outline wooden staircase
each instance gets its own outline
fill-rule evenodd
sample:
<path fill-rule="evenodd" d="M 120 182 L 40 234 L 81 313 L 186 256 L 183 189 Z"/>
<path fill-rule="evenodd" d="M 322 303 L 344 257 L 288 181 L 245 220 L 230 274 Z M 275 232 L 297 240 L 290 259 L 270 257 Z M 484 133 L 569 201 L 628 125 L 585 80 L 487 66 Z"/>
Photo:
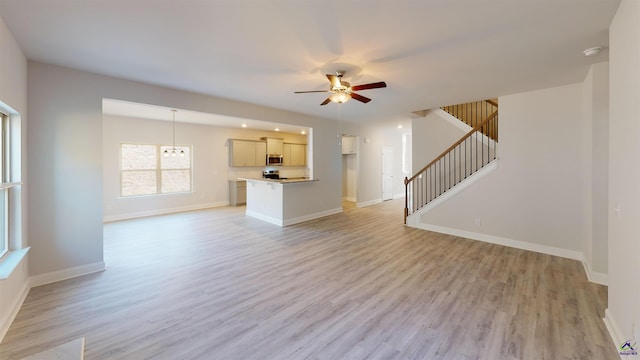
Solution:
<path fill-rule="evenodd" d="M 498 111 L 498 99 L 497 99 L 492 99 L 441 107 L 441 109 L 473 128 L 475 128 L 479 123 L 483 121 L 487 114 L 491 114 Z M 498 140 L 497 126 L 495 127 L 490 127 L 481 130 L 482 133 L 494 140 Z"/>
<path fill-rule="evenodd" d="M 471 130 L 410 178 L 405 178 L 405 200 L 404 223 L 407 224 L 407 217 L 422 209 L 433 201 L 483 168 L 497 158 L 498 130 L 498 104 L 497 99 L 492 99 L 442 107 L 441 109 L 456 117 L 470 126 Z"/>

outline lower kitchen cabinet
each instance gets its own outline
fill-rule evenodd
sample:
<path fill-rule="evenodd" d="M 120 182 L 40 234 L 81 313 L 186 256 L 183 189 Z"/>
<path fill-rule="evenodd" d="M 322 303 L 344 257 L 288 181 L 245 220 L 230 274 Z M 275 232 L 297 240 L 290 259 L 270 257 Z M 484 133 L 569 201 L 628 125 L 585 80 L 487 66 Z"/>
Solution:
<path fill-rule="evenodd" d="M 229 180 L 229 202 L 230 206 L 237 206 L 246 204 L 246 180 Z"/>

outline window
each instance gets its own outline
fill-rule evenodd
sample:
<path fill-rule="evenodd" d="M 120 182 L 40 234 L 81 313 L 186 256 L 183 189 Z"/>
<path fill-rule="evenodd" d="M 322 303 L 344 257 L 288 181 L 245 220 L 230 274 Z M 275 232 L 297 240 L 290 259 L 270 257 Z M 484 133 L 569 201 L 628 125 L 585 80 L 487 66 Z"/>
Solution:
<path fill-rule="evenodd" d="M 177 152 L 184 151 L 185 155 L 162 157 L 162 152 L 166 149 L 172 150 L 173 146 L 157 145 L 121 144 L 121 197 L 133 196 L 178 193 L 191 191 L 191 146 L 175 146 Z"/>
<path fill-rule="evenodd" d="M 0 280 L 5 279 L 15 268 L 21 259 L 26 255 L 28 248 L 23 248 L 22 237 L 22 214 L 21 168 L 22 164 L 21 155 L 22 134 L 21 129 L 21 115 L 0 100 Z"/>
<path fill-rule="evenodd" d="M 10 182 L 9 170 L 10 168 L 9 164 L 10 159 L 9 154 L 9 117 L 3 113 L 0 113 L 0 257 L 7 253 L 9 249 L 9 190 L 15 185 Z"/>

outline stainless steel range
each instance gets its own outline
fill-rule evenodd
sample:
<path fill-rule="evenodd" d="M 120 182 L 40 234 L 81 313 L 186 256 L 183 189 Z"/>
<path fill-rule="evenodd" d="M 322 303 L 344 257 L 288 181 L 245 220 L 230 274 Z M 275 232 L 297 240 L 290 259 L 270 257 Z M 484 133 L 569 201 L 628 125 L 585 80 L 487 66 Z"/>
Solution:
<path fill-rule="evenodd" d="M 281 179 L 279 175 L 279 170 L 271 169 L 267 169 L 263 171 L 263 178 L 270 179 Z"/>

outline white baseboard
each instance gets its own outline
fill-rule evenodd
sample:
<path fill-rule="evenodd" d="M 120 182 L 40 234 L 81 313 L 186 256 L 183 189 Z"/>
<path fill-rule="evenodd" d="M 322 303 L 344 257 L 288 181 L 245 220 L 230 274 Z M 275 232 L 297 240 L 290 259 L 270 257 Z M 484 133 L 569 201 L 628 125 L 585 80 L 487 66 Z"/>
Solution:
<path fill-rule="evenodd" d="M 1 343 L 23 304 L 31 288 L 34 287 L 51 283 L 64 280 L 105 270 L 106 268 L 104 262 L 96 262 L 98 263 L 89 264 L 81 266 L 43 274 L 29 277 L 23 285 L 18 296 L 10 307 L 11 311 L 2 319 L 0 319 L 0 343 Z"/>
<path fill-rule="evenodd" d="M 415 218 L 408 217 L 407 221 L 407 225 L 413 227 L 422 229 L 466 238 L 514 248 L 546 254 L 581 261 L 588 281 L 602 285 L 608 286 L 608 275 L 606 274 L 592 271 L 590 265 L 586 260 L 582 252 L 527 242 L 479 233 L 477 233 L 434 225 L 421 223 L 415 223 Z"/>
<path fill-rule="evenodd" d="M 10 311 L 5 318 L 0 320 L 0 343 L 2 342 L 10 327 L 18 313 L 26 298 L 28 294 L 31 287 L 29 279 L 23 285 L 18 296 L 10 307 Z"/>
<path fill-rule="evenodd" d="M 80 266 L 47 273 L 33 276 L 30 279 L 31 286 L 35 287 L 64 280 L 101 271 L 107 270 L 104 261 L 94 263 Z"/>
<path fill-rule="evenodd" d="M 625 341 L 628 340 L 623 337 L 621 332 L 609 309 L 605 309 L 605 316 L 603 320 L 611 338 L 616 349 Z"/>
<path fill-rule="evenodd" d="M 588 281 L 602 285 L 608 286 L 608 275 L 604 273 L 601 273 L 593 271 L 590 264 L 587 260 L 585 256 L 583 254 L 582 262 Z"/>
<path fill-rule="evenodd" d="M 583 255 L 581 252 L 550 246 L 532 243 L 516 240 L 485 234 L 472 232 L 428 224 L 420 223 L 413 227 L 431 231 L 452 235 L 485 242 L 514 248 L 541 253 L 575 260 L 582 261 Z"/>
<path fill-rule="evenodd" d="M 364 207 L 377 204 L 382 202 L 382 199 L 376 199 L 372 200 L 363 202 L 360 202 L 355 205 L 358 207 Z"/>
<path fill-rule="evenodd" d="M 115 215 L 105 216 L 103 218 L 103 223 L 112 222 L 137 218 L 161 215 L 183 212 L 190 211 L 200 210 L 218 207 L 227 206 L 229 205 L 229 201 L 221 201 L 223 202 L 209 203 L 170 208 L 160 209 L 156 209 L 144 211 L 127 213 Z"/>
<path fill-rule="evenodd" d="M 405 198 L 405 194 L 404 192 L 402 193 L 394 194 L 392 198 L 394 199 Z"/>
<path fill-rule="evenodd" d="M 279 226 L 284 226 L 282 220 L 277 218 L 269 217 L 264 215 L 250 210 L 246 210 L 244 215 L 249 216 L 266 222 Z"/>
<path fill-rule="evenodd" d="M 284 220 L 284 226 L 287 226 L 307 221 L 335 214 L 342 213 L 343 211 L 342 207 L 337 208 L 321 212 L 311 214 L 295 218 Z"/>
<path fill-rule="evenodd" d="M 250 210 L 246 210 L 245 215 L 262 220 L 281 227 L 292 225 L 303 222 L 335 214 L 342 213 L 344 209 L 340 208 L 337 208 L 329 210 L 306 215 L 294 218 L 286 219 L 279 219 L 267 216 Z"/>

